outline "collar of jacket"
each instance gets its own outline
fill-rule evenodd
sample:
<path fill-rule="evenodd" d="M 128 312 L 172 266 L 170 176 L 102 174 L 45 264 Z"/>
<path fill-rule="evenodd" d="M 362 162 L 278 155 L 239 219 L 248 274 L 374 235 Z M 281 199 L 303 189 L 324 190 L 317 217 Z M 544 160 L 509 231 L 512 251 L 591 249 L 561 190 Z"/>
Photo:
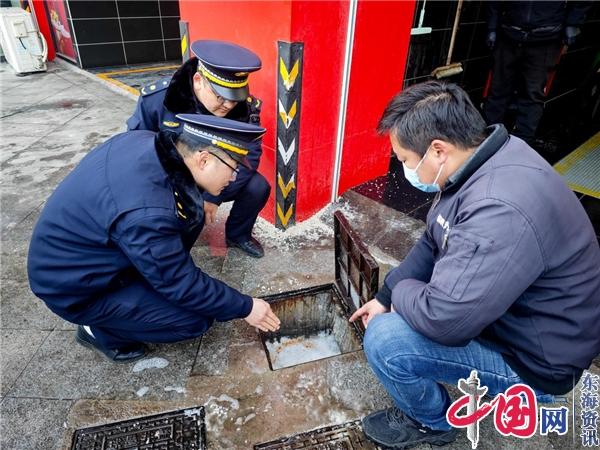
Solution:
<path fill-rule="evenodd" d="M 457 189 L 503 146 L 508 141 L 509 137 L 507 130 L 502 124 L 495 124 L 486 128 L 487 138 L 476 148 L 474 152 L 457 171 L 448 178 L 448 182 L 443 191 L 447 191 Z"/>
<path fill-rule="evenodd" d="M 186 113 L 197 113 L 211 115 L 201 102 L 198 101 L 193 89 L 193 77 L 197 70 L 198 58 L 192 57 L 181 66 L 174 74 L 167 89 L 165 96 L 164 105 L 167 109 L 175 114 Z M 241 101 L 227 114 L 226 118 L 243 122 L 249 122 L 250 111 L 246 101 Z"/>
<path fill-rule="evenodd" d="M 167 130 L 158 132 L 155 137 L 155 145 L 158 158 L 170 181 L 176 194 L 176 200 L 182 204 L 183 208 L 178 208 L 184 210 L 188 220 L 193 221 L 200 217 L 203 207 L 203 191 L 195 182 L 192 175 L 175 146 L 175 139 L 177 134 Z"/>

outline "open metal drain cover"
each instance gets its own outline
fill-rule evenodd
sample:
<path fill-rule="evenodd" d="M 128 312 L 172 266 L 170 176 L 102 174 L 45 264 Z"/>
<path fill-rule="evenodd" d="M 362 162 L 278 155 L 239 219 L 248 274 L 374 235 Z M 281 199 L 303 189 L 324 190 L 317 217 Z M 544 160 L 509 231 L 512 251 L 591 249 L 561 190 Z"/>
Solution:
<path fill-rule="evenodd" d="M 76 430 L 73 439 L 72 450 L 128 450 L 132 449 L 143 450 L 206 450 L 205 424 L 204 419 L 204 407 L 196 407 L 123 421 L 87 428 Z"/>
<path fill-rule="evenodd" d="M 307 432 L 297 434 L 290 437 L 282 438 L 268 442 L 255 445 L 253 450 L 296 450 L 300 449 L 323 450 L 358 450 L 363 449 L 374 450 L 381 449 L 377 445 L 368 440 L 363 434 L 360 420 L 358 420 L 339 425 L 330 426 Z"/>

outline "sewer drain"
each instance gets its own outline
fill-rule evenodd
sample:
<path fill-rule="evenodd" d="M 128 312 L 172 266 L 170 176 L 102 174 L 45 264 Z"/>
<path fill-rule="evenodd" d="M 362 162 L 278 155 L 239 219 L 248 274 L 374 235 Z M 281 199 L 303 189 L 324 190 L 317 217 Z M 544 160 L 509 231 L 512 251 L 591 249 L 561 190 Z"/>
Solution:
<path fill-rule="evenodd" d="M 196 407 L 123 421 L 87 428 L 76 430 L 73 439 L 72 450 L 123 450 L 128 449 L 151 450 L 202 450 L 206 448 L 204 413 L 204 407 Z"/>
<path fill-rule="evenodd" d="M 361 425 L 359 420 L 339 425 L 330 426 L 307 432 L 297 434 L 290 437 L 282 438 L 268 442 L 255 445 L 253 450 L 296 450 L 300 449 L 321 450 L 358 450 L 362 449 L 375 450 L 380 448 L 365 437 L 362 431 Z"/>

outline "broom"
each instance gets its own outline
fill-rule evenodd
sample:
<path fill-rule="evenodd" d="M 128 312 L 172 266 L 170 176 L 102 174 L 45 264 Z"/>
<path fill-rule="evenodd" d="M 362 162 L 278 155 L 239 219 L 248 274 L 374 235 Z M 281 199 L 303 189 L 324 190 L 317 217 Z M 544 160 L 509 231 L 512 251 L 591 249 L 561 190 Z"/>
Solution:
<path fill-rule="evenodd" d="M 445 78 L 462 73 L 463 71 L 462 63 L 451 63 L 452 55 L 460 18 L 462 8 L 463 0 L 458 0 L 457 8 L 452 32 L 450 44 L 446 61 L 446 65 L 435 68 L 432 72 L 431 75 L 437 79 Z"/>

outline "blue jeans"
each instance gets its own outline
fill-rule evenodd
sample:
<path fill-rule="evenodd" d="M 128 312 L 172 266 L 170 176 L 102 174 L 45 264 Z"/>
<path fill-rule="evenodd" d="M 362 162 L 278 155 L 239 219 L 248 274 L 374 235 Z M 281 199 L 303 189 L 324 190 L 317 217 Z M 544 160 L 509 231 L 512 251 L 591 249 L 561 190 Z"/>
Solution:
<path fill-rule="evenodd" d="M 452 401 L 447 391 L 440 383 L 445 383 L 456 386 L 460 378 L 468 378 L 472 369 L 477 371 L 481 386 L 488 386 L 488 395 L 494 396 L 516 383 L 525 383 L 504 360 L 501 354 L 473 340 L 465 347 L 448 347 L 435 342 L 417 332 L 396 312 L 377 315 L 369 322 L 364 339 L 364 352 L 373 371 L 393 399 L 397 407 L 423 425 L 435 430 L 450 430 L 451 426 L 446 422 L 446 412 Z M 554 403 L 554 396 L 535 390 L 537 401 L 545 403 Z"/>

